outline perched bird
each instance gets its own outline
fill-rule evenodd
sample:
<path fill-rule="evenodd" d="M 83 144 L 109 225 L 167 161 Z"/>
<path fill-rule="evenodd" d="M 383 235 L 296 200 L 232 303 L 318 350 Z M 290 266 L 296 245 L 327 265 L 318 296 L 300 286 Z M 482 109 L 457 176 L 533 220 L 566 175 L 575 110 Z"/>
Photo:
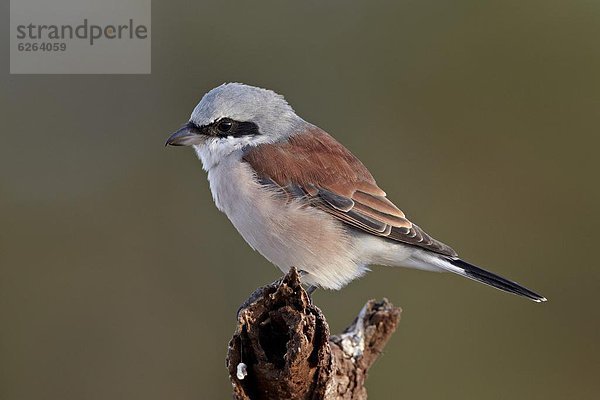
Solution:
<path fill-rule="evenodd" d="M 302 272 L 303 282 L 313 288 L 339 289 L 366 273 L 369 265 L 402 266 L 434 271 L 449 271 L 507 292 L 523 296 L 537 302 L 547 301 L 544 297 L 516 283 L 463 261 L 452 248 L 434 239 L 409 220 L 401 210 L 392 203 L 360 160 L 325 131 L 299 117 L 283 97 L 272 91 L 237 83 L 226 83 L 207 92 L 193 111 L 188 122 L 168 138 L 166 145 L 193 147 L 207 172 L 213 199 L 218 209 L 224 212 L 248 244 L 285 273 L 293 266 Z"/>

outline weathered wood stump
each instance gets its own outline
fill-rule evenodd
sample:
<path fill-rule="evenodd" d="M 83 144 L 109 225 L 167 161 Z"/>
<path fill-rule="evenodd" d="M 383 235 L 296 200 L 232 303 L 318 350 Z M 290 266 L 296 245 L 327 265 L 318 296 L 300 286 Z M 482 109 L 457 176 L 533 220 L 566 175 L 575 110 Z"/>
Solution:
<path fill-rule="evenodd" d="M 298 272 L 293 268 L 281 280 L 257 289 L 238 311 L 238 325 L 235 333 L 229 344 L 227 364 L 233 388 L 233 395 L 235 400 L 281 399 L 299 400 L 303 399 L 367 399 L 367 392 L 364 386 L 368 370 L 378 357 L 400 321 L 401 309 L 394 306 L 385 299 L 380 302 L 368 301 L 350 326 L 340 335 L 330 336 L 328 324 L 321 310 L 314 305 L 301 285 Z"/>

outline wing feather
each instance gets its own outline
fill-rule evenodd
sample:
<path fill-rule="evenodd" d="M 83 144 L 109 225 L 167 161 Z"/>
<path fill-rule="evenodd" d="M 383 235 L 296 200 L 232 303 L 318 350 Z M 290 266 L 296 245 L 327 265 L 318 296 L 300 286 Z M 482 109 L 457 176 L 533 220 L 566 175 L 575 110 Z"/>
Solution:
<path fill-rule="evenodd" d="M 385 192 L 378 187 L 373 177 L 362 163 L 348 150 L 327 133 L 312 125 L 305 133 L 291 137 L 282 142 L 259 145 L 248 150 L 242 159 L 251 165 L 261 183 L 279 186 L 289 199 L 307 198 L 307 205 L 317 207 L 346 224 L 369 234 L 412 245 L 445 255 L 453 257 L 457 256 L 456 252 L 450 247 L 434 239 L 406 218 L 405 214 L 387 198 Z"/>

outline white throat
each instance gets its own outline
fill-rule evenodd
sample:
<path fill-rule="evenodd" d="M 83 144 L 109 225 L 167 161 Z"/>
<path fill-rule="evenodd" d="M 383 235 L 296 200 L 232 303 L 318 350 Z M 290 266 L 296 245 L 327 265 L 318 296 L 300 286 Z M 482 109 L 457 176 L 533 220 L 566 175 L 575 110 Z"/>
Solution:
<path fill-rule="evenodd" d="M 204 170 L 208 172 L 228 157 L 241 158 L 242 149 L 249 143 L 235 142 L 228 142 L 224 139 L 216 140 L 211 140 L 201 145 L 195 145 L 193 146 L 196 153 L 202 164 Z"/>

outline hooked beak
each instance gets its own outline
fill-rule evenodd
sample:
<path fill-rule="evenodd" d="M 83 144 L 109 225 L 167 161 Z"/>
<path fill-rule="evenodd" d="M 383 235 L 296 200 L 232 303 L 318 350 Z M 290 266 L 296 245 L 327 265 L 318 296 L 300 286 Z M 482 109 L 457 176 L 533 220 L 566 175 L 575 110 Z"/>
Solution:
<path fill-rule="evenodd" d="M 169 145 L 174 146 L 189 146 L 195 144 L 200 144 L 202 141 L 201 130 L 197 126 L 190 122 L 188 122 L 170 136 L 166 141 L 165 146 Z"/>

